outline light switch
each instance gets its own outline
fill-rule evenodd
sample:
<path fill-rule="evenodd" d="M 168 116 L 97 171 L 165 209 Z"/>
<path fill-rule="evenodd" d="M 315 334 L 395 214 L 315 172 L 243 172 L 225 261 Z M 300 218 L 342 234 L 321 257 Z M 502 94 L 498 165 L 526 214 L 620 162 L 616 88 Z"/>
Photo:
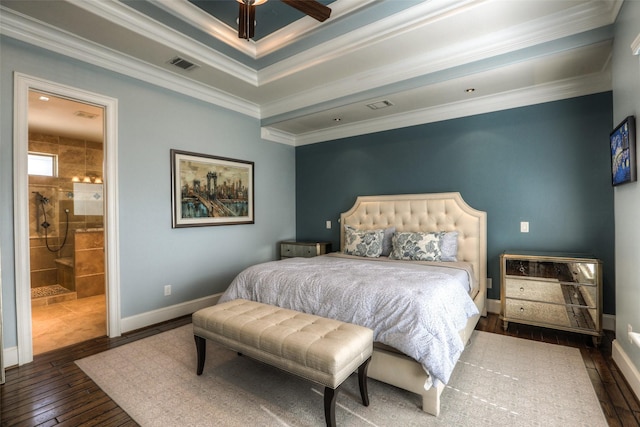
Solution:
<path fill-rule="evenodd" d="M 520 224 L 520 229 L 521 233 L 528 233 L 529 231 L 529 222 L 525 221 L 522 221 Z"/>
<path fill-rule="evenodd" d="M 326 229 L 331 229 L 332 227 L 332 225 L 331 220 L 327 220 L 326 223 Z"/>

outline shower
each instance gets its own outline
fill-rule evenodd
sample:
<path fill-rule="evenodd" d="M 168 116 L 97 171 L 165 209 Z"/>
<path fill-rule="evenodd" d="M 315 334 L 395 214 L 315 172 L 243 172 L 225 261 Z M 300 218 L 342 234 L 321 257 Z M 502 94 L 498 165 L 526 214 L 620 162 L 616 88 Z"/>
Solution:
<path fill-rule="evenodd" d="M 37 231 L 39 232 L 41 226 L 44 230 L 46 248 L 51 252 L 57 252 L 61 250 L 65 245 L 67 241 L 68 232 L 69 228 L 69 209 L 64 210 L 66 217 L 66 221 L 65 232 L 64 237 L 62 242 L 58 248 L 53 248 L 49 245 L 48 238 L 48 229 L 51 225 L 47 220 L 46 209 L 46 205 L 49 204 L 50 200 L 39 192 L 33 192 L 36 198 L 37 216 L 36 220 L 37 226 Z M 43 221 L 42 223 L 39 223 L 40 215 L 40 208 L 42 209 Z"/>

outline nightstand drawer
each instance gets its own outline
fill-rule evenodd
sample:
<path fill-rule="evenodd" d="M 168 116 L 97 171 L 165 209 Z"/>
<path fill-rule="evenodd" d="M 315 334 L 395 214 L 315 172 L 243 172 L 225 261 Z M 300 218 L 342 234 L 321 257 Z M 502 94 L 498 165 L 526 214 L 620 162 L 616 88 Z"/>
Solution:
<path fill-rule="evenodd" d="M 549 302 L 559 304 L 565 304 L 563 292 L 560 282 L 556 281 L 530 280 L 519 278 L 513 278 L 509 277 L 505 279 L 506 285 L 506 298 L 515 298 L 533 301 L 544 302 Z"/>
<path fill-rule="evenodd" d="M 508 299 L 506 300 L 504 317 L 514 321 L 522 320 L 566 327 L 571 327 L 566 306 L 557 304 L 549 304 L 522 300 Z"/>
<path fill-rule="evenodd" d="M 599 322 L 598 311 L 594 308 L 588 308 L 579 306 L 551 304 L 522 300 L 512 299 L 506 299 L 504 310 L 504 318 L 514 322 L 527 323 L 553 327 L 560 327 L 564 329 L 592 333 L 599 330 L 598 322 Z"/>
<path fill-rule="evenodd" d="M 281 246 L 281 256 L 286 257 L 308 257 L 315 256 L 317 253 L 315 246 L 312 247 L 308 245 L 286 244 L 283 243 Z"/>
<path fill-rule="evenodd" d="M 302 257 L 312 257 L 328 253 L 331 249 L 331 243 L 327 242 L 305 242 L 285 241 L 280 243 L 280 254 L 281 258 Z"/>

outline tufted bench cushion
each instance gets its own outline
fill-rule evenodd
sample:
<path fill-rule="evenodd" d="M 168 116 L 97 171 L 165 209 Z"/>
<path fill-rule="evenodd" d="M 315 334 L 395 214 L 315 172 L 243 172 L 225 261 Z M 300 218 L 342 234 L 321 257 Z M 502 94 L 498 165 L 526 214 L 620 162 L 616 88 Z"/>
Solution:
<path fill-rule="evenodd" d="M 360 389 L 364 406 L 369 406 L 366 385 L 366 371 L 373 349 L 373 332 L 368 328 L 252 301 L 237 299 L 196 311 L 193 315 L 193 328 L 198 354 L 198 376 L 202 373 L 205 361 L 206 338 L 236 351 L 268 364 L 325 386 L 325 416 L 327 425 L 335 425 L 335 402 L 336 390 L 351 373 L 358 370 Z"/>

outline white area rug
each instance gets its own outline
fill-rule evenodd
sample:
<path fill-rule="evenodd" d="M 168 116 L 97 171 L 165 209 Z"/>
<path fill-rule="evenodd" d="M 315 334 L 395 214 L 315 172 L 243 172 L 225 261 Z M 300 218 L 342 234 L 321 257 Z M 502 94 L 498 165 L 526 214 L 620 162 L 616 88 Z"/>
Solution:
<path fill-rule="evenodd" d="M 191 324 L 83 359 L 76 362 L 91 378 L 139 424 L 146 426 L 324 426 L 323 388 L 313 383 L 297 378 L 208 342 L 206 363 L 202 377 L 196 375 L 196 353 Z M 362 407 L 355 375 L 345 381 L 337 397 L 336 420 L 339 426 L 589 426 L 607 426 L 606 422 L 578 349 L 476 331 L 456 367 L 449 384 L 442 394 L 441 415 L 437 418 L 419 410 L 421 399 L 416 395 L 370 379 L 369 383 L 370 407 Z"/>

